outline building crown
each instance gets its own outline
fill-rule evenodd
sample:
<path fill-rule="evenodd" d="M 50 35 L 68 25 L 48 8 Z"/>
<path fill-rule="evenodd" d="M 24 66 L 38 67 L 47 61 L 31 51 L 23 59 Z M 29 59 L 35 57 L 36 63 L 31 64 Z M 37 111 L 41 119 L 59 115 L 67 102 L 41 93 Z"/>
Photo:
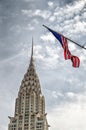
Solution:
<path fill-rule="evenodd" d="M 41 93 L 41 89 L 39 79 L 37 74 L 36 73 L 34 62 L 33 53 L 33 37 L 32 39 L 32 43 L 31 56 L 30 63 L 26 73 L 24 76 L 24 77 L 21 83 L 20 90 L 21 91 L 24 89 L 28 89 L 28 91 L 32 91 L 38 93 L 36 94 Z"/>

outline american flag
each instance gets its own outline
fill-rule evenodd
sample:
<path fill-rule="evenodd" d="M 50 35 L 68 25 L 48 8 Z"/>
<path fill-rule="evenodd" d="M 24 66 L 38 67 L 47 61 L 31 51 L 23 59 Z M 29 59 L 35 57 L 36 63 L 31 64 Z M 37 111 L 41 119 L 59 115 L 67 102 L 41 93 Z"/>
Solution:
<path fill-rule="evenodd" d="M 70 59 L 72 62 L 72 66 L 75 67 L 75 68 L 80 66 L 80 59 L 76 56 L 72 55 L 68 47 L 68 43 L 66 38 L 62 35 L 55 31 L 45 26 L 56 38 L 60 43 L 64 51 L 64 58 L 65 60 Z"/>

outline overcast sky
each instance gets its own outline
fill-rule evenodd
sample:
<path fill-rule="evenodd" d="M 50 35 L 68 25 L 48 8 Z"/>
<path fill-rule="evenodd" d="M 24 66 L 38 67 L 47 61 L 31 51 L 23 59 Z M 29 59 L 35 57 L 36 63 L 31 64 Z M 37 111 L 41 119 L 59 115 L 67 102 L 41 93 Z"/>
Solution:
<path fill-rule="evenodd" d="M 32 35 L 34 39 L 34 55 L 36 70 L 40 80 L 43 95 L 45 96 L 46 102 L 46 111 L 48 114 L 47 116 L 49 124 L 51 125 L 50 130 L 86 130 L 86 50 L 82 49 L 70 42 L 68 43 L 71 53 L 79 57 L 81 62 L 80 67 L 78 68 L 73 68 L 70 60 L 65 61 L 63 55 L 63 50 L 60 44 L 48 30 L 42 26 L 44 24 L 53 29 L 58 31 L 68 37 L 82 45 L 86 42 L 86 0 L 0 0 L 0 130 L 7 130 L 9 121 L 8 116 L 13 116 L 14 114 L 15 102 L 19 89 L 23 77 L 26 72 L 29 65 L 30 56 L 31 52 Z"/>

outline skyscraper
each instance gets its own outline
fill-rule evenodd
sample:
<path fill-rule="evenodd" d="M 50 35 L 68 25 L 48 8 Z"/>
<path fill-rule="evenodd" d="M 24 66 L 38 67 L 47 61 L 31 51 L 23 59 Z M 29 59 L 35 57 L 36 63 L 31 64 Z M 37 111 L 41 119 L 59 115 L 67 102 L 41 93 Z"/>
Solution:
<path fill-rule="evenodd" d="M 33 40 L 32 42 L 32 50 L 31 55 L 30 64 L 25 75 L 24 76 L 24 77 L 21 83 L 20 89 L 18 93 L 18 97 L 16 99 L 15 106 L 15 110 L 14 117 L 9 117 L 10 121 L 9 125 L 8 126 L 8 130 L 48 130 L 48 124 L 45 111 L 45 100 L 43 94 L 42 96 L 41 88 L 38 76 L 37 76 L 34 63 L 33 54 Z"/>

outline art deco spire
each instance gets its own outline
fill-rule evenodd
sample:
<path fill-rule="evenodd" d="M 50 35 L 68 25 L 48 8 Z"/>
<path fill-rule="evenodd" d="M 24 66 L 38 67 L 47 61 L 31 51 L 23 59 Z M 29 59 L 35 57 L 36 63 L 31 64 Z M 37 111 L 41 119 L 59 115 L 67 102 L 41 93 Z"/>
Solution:
<path fill-rule="evenodd" d="M 37 93 L 41 93 L 41 89 L 39 79 L 37 74 L 36 73 L 34 62 L 33 53 L 33 37 L 32 39 L 32 43 L 31 56 L 30 63 L 28 68 L 26 74 L 25 74 L 21 84 L 20 90 L 22 90 L 24 88 L 28 88 L 28 89 L 36 92 Z"/>
<path fill-rule="evenodd" d="M 34 65 L 33 53 L 33 37 L 32 40 L 32 45 L 31 56 L 30 65 Z"/>
<path fill-rule="evenodd" d="M 9 117 L 10 121 L 9 125 L 8 126 L 8 130 L 48 130 L 48 124 L 45 111 L 45 99 L 43 95 L 42 96 L 41 88 L 38 76 L 37 76 L 34 63 L 33 54 L 33 38 L 32 40 L 32 46 L 31 55 L 30 64 L 25 75 L 24 76 L 24 77 L 21 83 L 20 89 L 18 93 L 18 97 L 16 99 L 15 106 L 15 110 L 14 117 Z"/>
<path fill-rule="evenodd" d="M 33 37 L 32 40 L 32 50 L 31 57 L 33 57 Z"/>

